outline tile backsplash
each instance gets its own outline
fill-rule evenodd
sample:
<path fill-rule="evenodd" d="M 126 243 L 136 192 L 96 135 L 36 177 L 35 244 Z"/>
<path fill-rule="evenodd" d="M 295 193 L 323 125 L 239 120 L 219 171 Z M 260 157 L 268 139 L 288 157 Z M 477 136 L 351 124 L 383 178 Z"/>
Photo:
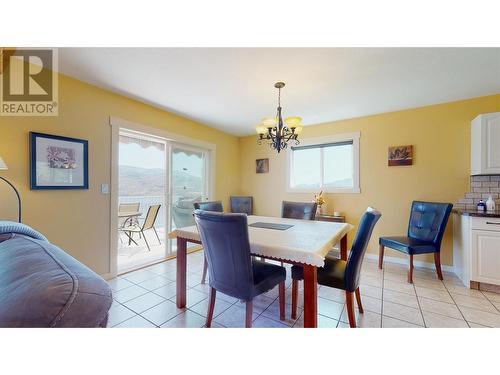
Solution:
<path fill-rule="evenodd" d="M 470 192 L 466 193 L 464 198 L 461 199 L 453 206 L 458 209 L 476 209 L 476 205 L 481 199 L 486 202 L 490 194 L 495 201 L 498 208 L 500 205 L 500 175 L 490 175 L 488 176 L 470 176 Z"/>

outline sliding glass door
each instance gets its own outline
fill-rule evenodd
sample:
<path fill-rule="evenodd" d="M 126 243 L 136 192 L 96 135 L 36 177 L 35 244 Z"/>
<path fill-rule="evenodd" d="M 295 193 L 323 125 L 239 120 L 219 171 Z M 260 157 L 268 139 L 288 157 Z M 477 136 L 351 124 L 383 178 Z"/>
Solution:
<path fill-rule="evenodd" d="M 165 138 L 121 128 L 119 133 L 118 162 L 118 241 L 117 269 L 119 274 L 161 261 L 175 253 L 177 243 L 168 239 L 168 233 L 177 228 L 194 225 L 193 215 L 193 203 L 208 200 L 210 195 L 209 186 L 210 151 L 192 146 L 177 143 Z"/>
<path fill-rule="evenodd" d="M 182 227 L 194 225 L 193 210 L 193 204 L 197 202 L 209 200 L 209 186 L 208 182 L 209 154 L 206 150 L 188 146 L 176 144 L 171 144 L 171 151 L 171 230 Z M 171 251 L 175 251 L 176 242 L 172 240 L 171 247 Z"/>

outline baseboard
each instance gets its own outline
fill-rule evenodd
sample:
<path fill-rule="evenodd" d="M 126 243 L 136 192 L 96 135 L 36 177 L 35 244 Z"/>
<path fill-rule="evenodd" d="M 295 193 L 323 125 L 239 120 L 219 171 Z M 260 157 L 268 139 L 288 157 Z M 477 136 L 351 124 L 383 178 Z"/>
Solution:
<path fill-rule="evenodd" d="M 109 280 L 113 278 L 113 275 L 111 273 L 108 273 L 104 274 L 99 275 L 105 280 Z"/>
<path fill-rule="evenodd" d="M 384 255 L 384 263 L 390 263 L 397 264 L 408 265 L 408 259 L 388 256 Z M 414 266 L 424 268 L 435 270 L 435 264 L 433 263 L 414 260 Z M 378 261 L 379 255 L 371 253 L 366 253 L 365 258 L 379 262 Z M 455 273 L 455 270 L 453 266 L 441 265 L 442 271 L 453 273 Z"/>

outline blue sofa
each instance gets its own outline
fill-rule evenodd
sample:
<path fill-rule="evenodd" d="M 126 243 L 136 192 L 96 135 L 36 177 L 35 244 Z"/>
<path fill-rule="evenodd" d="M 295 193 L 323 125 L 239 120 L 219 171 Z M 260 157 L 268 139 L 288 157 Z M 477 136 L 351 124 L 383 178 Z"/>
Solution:
<path fill-rule="evenodd" d="M 98 275 L 59 248 L 52 244 L 40 233 L 25 225 L 13 222 L 0 221 L 0 327 L 106 327 L 108 315 L 112 302 L 112 294 L 109 285 Z"/>

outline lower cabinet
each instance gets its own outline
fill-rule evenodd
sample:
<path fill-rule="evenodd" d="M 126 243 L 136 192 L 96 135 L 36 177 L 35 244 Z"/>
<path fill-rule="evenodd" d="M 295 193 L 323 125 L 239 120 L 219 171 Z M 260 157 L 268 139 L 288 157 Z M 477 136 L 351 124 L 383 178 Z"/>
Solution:
<path fill-rule="evenodd" d="M 474 281 L 500 285 L 500 231 L 489 231 L 472 229 L 471 242 L 471 280 Z"/>
<path fill-rule="evenodd" d="M 500 218 L 473 217 L 465 215 L 454 214 L 453 256 L 453 261 L 456 274 L 461 279 L 465 286 L 470 287 L 471 282 L 496 285 L 500 285 Z"/>

